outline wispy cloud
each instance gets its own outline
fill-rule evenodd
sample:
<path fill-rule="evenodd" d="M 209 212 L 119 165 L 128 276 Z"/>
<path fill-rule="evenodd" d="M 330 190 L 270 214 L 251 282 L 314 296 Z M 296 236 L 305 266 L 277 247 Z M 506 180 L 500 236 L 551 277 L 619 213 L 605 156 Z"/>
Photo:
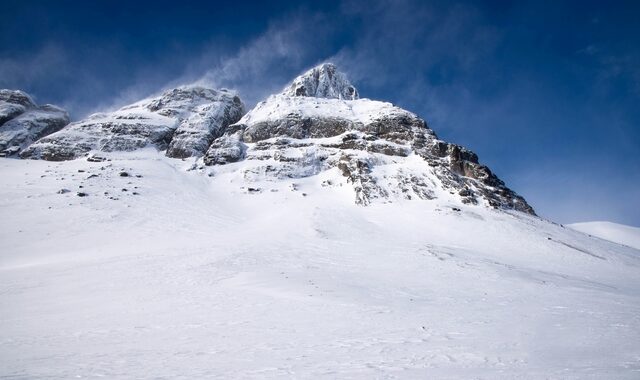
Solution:
<path fill-rule="evenodd" d="M 65 68 L 69 63 L 69 58 L 63 49 L 58 45 L 51 43 L 50 42 L 31 54 L 26 54 L 11 57 L 7 56 L 0 57 L 0 88 L 10 88 L 14 87 L 19 83 L 23 90 L 28 90 L 44 82 L 49 83 L 56 80 L 63 80 L 70 74 Z"/>
<path fill-rule="evenodd" d="M 360 93 L 370 92 L 377 97 L 393 95 L 393 101 L 422 114 L 441 128 L 456 125 L 455 121 L 449 122 L 462 102 L 472 101 L 470 88 L 477 83 L 471 79 L 479 72 L 478 63 L 491 58 L 501 34 L 485 22 L 481 13 L 472 5 L 460 5 L 446 7 L 403 0 L 397 1 L 379 0 L 365 5 L 359 2 L 347 2 L 343 9 L 346 14 L 358 20 L 363 32 L 352 46 L 344 48 L 332 58 L 348 71 L 351 78 L 363 84 L 366 90 Z"/>
<path fill-rule="evenodd" d="M 242 46 L 221 47 L 215 39 L 204 45 L 200 51 L 189 57 L 182 72 L 160 81 L 142 77 L 119 92 L 115 98 L 97 105 L 94 110 L 112 109 L 177 86 L 188 84 L 195 84 L 215 88 L 228 88 L 237 91 L 247 106 L 251 107 L 270 94 L 278 92 L 299 72 L 311 65 L 318 63 L 333 52 L 330 42 L 336 32 L 334 21 L 330 16 L 324 13 L 299 10 L 272 21 L 266 30 Z"/>
<path fill-rule="evenodd" d="M 202 62 L 218 61 L 216 65 L 205 72 L 196 82 L 211 87 L 225 87 L 237 90 L 248 105 L 252 105 L 272 93 L 280 91 L 296 74 L 308 66 L 317 63 L 331 51 L 330 41 L 336 31 L 332 26 L 332 19 L 326 14 L 301 10 L 280 19 L 274 20 L 265 32 L 234 52 L 216 60 L 212 55 L 218 52 L 205 52 L 197 61 Z M 193 75 L 188 72 L 183 78 Z"/>

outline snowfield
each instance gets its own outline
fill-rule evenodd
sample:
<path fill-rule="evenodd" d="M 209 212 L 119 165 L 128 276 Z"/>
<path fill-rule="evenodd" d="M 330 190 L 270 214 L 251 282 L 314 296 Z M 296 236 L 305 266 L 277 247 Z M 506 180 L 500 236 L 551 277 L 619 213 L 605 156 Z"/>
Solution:
<path fill-rule="evenodd" d="M 85 159 L 63 162 L 0 159 L 0 378 L 19 379 L 107 378 L 112 379 L 276 378 L 591 379 L 640 379 L 640 250 L 606 241 L 525 214 L 457 204 L 453 198 L 372 203 L 369 207 L 355 206 L 353 190 L 335 168 L 307 178 L 249 183 L 231 165 L 199 169 L 192 160 L 175 160 L 151 150 L 114 154 L 108 162 L 89 162 Z"/>
<path fill-rule="evenodd" d="M 601 222 L 592 222 L 576 223 L 568 225 L 572 229 L 604 239 L 631 247 L 640 250 L 640 228 L 609 222 L 599 221 Z"/>

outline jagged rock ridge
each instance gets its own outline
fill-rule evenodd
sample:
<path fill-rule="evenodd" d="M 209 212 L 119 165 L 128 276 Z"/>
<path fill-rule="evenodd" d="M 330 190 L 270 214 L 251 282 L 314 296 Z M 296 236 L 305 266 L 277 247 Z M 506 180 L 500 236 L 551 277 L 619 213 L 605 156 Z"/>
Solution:
<path fill-rule="evenodd" d="M 109 113 L 92 114 L 88 119 L 73 123 L 59 132 L 50 135 L 33 144 L 20 155 L 24 158 L 38 158 L 56 161 L 73 159 L 84 155 L 92 151 L 129 151 L 149 146 L 154 146 L 162 150 L 167 149 L 166 156 L 180 158 L 202 155 L 209 146 L 212 140 L 219 136 L 228 125 L 237 121 L 244 113 L 244 106 L 239 97 L 229 90 L 216 90 L 195 86 L 185 86 L 164 92 L 161 96 L 144 100 Z"/>
<path fill-rule="evenodd" d="M 17 154 L 30 144 L 42 137 L 59 130 L 69 123 L 69 116 L 63 109 L 49 104 L 38 106 L 29 95 L 21 91 L 6 90 L 0 90 L 0 156 L 9 156 Z"/>

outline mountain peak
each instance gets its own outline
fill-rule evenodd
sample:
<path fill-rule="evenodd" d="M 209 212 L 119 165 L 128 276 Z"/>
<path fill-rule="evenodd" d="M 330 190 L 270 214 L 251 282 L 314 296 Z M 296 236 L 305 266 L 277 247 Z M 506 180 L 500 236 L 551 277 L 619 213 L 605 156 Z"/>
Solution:
<path fill-rule="evenodd" d="M 331 63 L 324 63 L 311 69 L 294 79 L 292 83 L 283 90 L 282 94 L 288 96 L 297 96 L 354 100 L 359 98 L 359 94 L 355 87 L 351 84 L 343 73 L 339 71 L 335 65 Z"/>

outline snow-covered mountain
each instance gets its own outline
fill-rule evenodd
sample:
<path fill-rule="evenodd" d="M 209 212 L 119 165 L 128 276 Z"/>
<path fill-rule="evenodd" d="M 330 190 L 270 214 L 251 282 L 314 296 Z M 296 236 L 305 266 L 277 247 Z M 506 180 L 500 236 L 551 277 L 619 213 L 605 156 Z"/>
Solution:
<path fill-rule="evenodd" d="M 245 113 L 239 97 L 229 91 L 182 87 L 107 114 L 94 115 L 39 140 L 21 154 L 28 160 L 0 158 L 0 378 L 346 378 L 635 379 L 640 371 L 640 250 L 597 238 L 537 217 L 525 200 L 506 187 L 470 150 L 440 140 L 419 116 L 387 103 L 360 98 L 354 86 L 331 65 L 321 65 L 297 78 L 279 94 L 272 95 Z"/>
<path fill-rule="evenodd" d="M 69 116 L 63 109 L 49 104 L 38 106 L 29 95 L 21 91 L 0 90 L 0 156 L 4 157 L 15 155 L 40 138 L 59 130 L 69 123 Z"/>
<path fill-rule="evenodd" d="M 22 152 L 22 158 L 40 158 L 53 161 L 73 159 L 97 151 L 130 151 L 151 145 L 166 152 L 167 156 L 181 158 L 201 155 L 203 165 L 220 165 L 243 162 L 239 165 L 217 169 L 221 172 L 232 170 L 240 171 L 249 188 L 257 180 L 307 177 L 330 171 L 346 179 L 355 192 L 354 201 L 365 206 L 376 200 L 386 202 L 401 199 L 423 199 L 446 198 L 455 203 L 473 204 L 535 213 L 525 200 L 511 190 L 485 166 L 479 163 L 477 155 L 463 147 L 442 141 L 417 115 L 387 103 L 359 98 L 357 89 L 331 64 L 322 64 L 294 79 L 280 94 L 272 95 L 241 118 L 245 110 L 239 97 L 224 90 L 215 90 L 198 87 L 183 87 L 165 92 L 160 97 L 147 99 L 108 114 L 96 114 L 85 120 L 71 124 L 59 132 L 43 138 Z M 322 186 L 335 186 L 340 182 L 329 178 Z"/>
<path fill-rule="evenodd" d="M 243 161 L 242 165 L 233 168 L 242 171 L 246 180 L 269 178 L 273 179 L 306 177 L 329 171 L 340 173 L 354 190 L 356 203 L 366 205 L 375 200 L 450 198 L 454 202 L 484 205 L 535 213 L 524 199 L 509 189 L 486 166 L 479 164 L 477 155 L 461 146 L 444 142 L 417 115 L 388 103 L 358 98 L 358 92 L 333 65 L 324 64 L 309 71 L 297 78 L 280 94 L 271 96 L 246 114 L 237 124 L 230 126 L 222 137 L 215 141 L 204 158 L 204 164 L 212 165 Z M 323 186 L 335 186 L 336 180 L 328 180 Z M 345 94 L 351 94 L 347 101 Z"/>

